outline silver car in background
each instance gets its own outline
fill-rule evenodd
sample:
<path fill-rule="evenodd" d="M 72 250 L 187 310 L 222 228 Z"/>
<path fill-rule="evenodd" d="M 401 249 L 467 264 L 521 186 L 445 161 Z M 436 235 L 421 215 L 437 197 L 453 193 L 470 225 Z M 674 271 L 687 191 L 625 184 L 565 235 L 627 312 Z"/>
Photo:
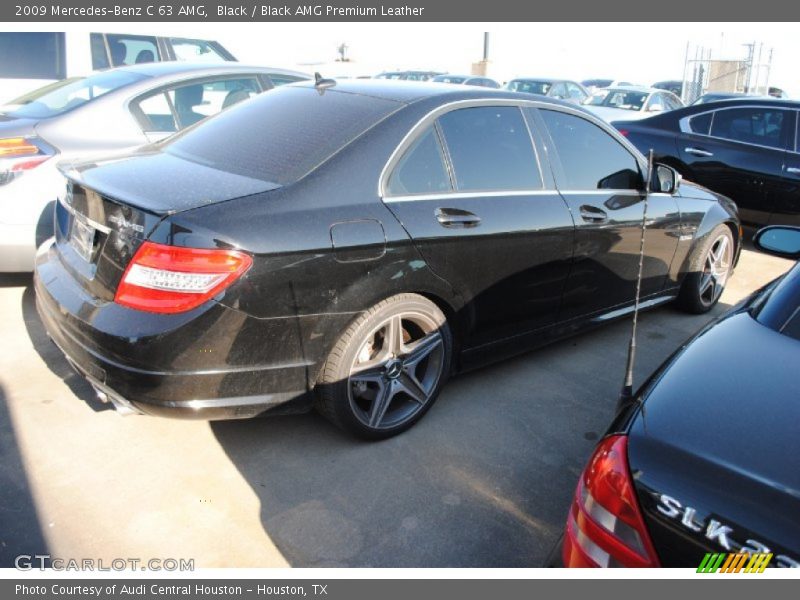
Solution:
<path fill-rule="evenodd" d="M 229 63 L 215 65 L 162 62 L 116 68 L 73 80 L 40 95 L 32 94 L 30 102 L 14 104 L 0 114 L 0 272 L 31 272 L 37 246 L 53 234 L 52 205 L 64 189 L 64 179 L 56 166 L 62 160 L 120 151 L 158 141 L 230 106 L 276 86 L 309 78 L 306 74 L 286 70 Z"/>
<path fill-rule="evenodd" d="M 683 102 L 674 94 L 668 91 L 660 89 L 636 86 L 619 86 L 596 90 L 584 104 L 585 108 L 609 123 L 615 120 L 637 120 L 663 112 L 683 107 Z"/>

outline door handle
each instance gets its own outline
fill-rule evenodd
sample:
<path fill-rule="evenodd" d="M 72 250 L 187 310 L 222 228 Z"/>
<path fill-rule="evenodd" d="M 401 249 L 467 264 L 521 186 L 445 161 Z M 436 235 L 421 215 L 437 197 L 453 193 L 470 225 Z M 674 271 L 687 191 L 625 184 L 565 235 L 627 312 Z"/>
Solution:
<path fill-rule="evenodd" d="M 794 167 L 787 167 L 786 170 L 787 173 L 796 174 L 800 174 L 800 168 Z"/>
<path fill-rule="evenodd" d="M 459 209 L 447 208 L 437 208 L 435 211 L 436 218 L 443 227 L 454 228 L 466 228 L 475 227 L 479 225 L 481 221 L 480 217 L 471 212 Z"/>
<path fill-rule="evenodd" d="M 592 223 L 601 223 L 607 221 L 608 217 L 607 213 L 603 210 L 590 205 L 582 205 L 579 210 L 581 216 L 584 221 Z"/>
<path fill-rule="evenodd" d="M 686 147 L 685 152 L 692 154 L 696 156 L 705 157 L 712 157 L 713 153 L 700 148 L 690 147 Z"/>

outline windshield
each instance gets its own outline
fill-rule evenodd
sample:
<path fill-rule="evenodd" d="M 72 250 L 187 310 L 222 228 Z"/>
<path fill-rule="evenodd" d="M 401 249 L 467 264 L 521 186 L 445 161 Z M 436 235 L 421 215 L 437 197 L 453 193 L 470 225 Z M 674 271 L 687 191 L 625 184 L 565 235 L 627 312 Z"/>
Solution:
<path fill-rule="evenodd" d="M 512 91 L 541 95 L 547 95 L 547 94 L 552 86 L 552 82 L 544 81 L 522 80 L 514 80 L 508 83 L 507 88 Z"/>
<path fill-rule="evenodd" d="M 46 118 L 56 116 L 78 107 L 121 87 L 145 79 L 145 75 L 127 72 L 113 71 L 96 74 L 86 78 L 79 79 L 58 87 L 31 100 L 21 106 L 6 113 L 15 117 L 38 118 Z"/>
<path fill-rule="evenodd" d="M 649 95 L 647 92 L 624 90 L 602 90 L 592 95 L 585 104 L 595 106 L 602 106 L 635 111 L 641 110 Z"/>
<path fill-rule="evenodd" d="M 220 170 L 258 179 L 279 185 L 287 185 L 297 181 L 402 105 L 392 100 L 330 89 L 322 93 L 311 87 L 282 86 L 222 112 L 213 118 L 172 137 L 163 147 L 167 153 Z"/>

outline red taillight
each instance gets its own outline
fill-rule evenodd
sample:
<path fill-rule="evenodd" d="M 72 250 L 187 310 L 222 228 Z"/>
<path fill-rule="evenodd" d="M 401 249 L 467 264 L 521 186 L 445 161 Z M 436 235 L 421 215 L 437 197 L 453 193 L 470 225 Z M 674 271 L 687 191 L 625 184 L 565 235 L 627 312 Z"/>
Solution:
<path fill-rule="evenodd" d="M 562 553 L 563 562 L 565 567 L 658 567 L 659 563 L 640 511 L 627 461 L 627 437 L 618 435 L 606 438 L 597 447 L 579 481 L 568 518 Z"/>
<path fill-rule="evenodd" d="M 224 249 L 202 249 L 171 246 L 145 241 L 134 256 L 127 268 L 118 287 L 115 298 L 116 303 L 139 310 L 160 313 L 176 313 L 190 310 L 202 304 L 225 289 L 251 266 L 252 260 L 250 256 L 240 251 Z"/>
<path fill-rule="evenodd" d="M 628 132 L 630 131 L 625 129 L 621 129 L 619 130 L 618 130 L 621 135 L 625 137 L 628 137 L 630 132 Z"/>

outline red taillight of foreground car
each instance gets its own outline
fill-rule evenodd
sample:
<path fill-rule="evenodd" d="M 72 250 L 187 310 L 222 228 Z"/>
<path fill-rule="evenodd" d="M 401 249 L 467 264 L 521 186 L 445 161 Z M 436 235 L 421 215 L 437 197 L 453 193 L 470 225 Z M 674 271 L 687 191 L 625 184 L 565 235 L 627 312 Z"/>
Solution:
<path fill-rule="evenodd" d="M 579 481 L 567 521 L 562 552 L 562 558 L 565 567 L 659 567 L 659 562 L 643 520 L 636 496 L 627 461 L 627 437 L 616 435 L 604 439 L 597 447 Z"/>
<path fill-rule="evenodd" d="M 176 313 L 190 310 L 204 303 L 225 289 L 245 272 L 252 264 L 252 257 L 240 251 L 224 249 L 202 249 L 171 246 L 150 242 L 144 242 L 129 263 L 116 292 L 115 302 L 126 307 L 157 313 Z"/>

